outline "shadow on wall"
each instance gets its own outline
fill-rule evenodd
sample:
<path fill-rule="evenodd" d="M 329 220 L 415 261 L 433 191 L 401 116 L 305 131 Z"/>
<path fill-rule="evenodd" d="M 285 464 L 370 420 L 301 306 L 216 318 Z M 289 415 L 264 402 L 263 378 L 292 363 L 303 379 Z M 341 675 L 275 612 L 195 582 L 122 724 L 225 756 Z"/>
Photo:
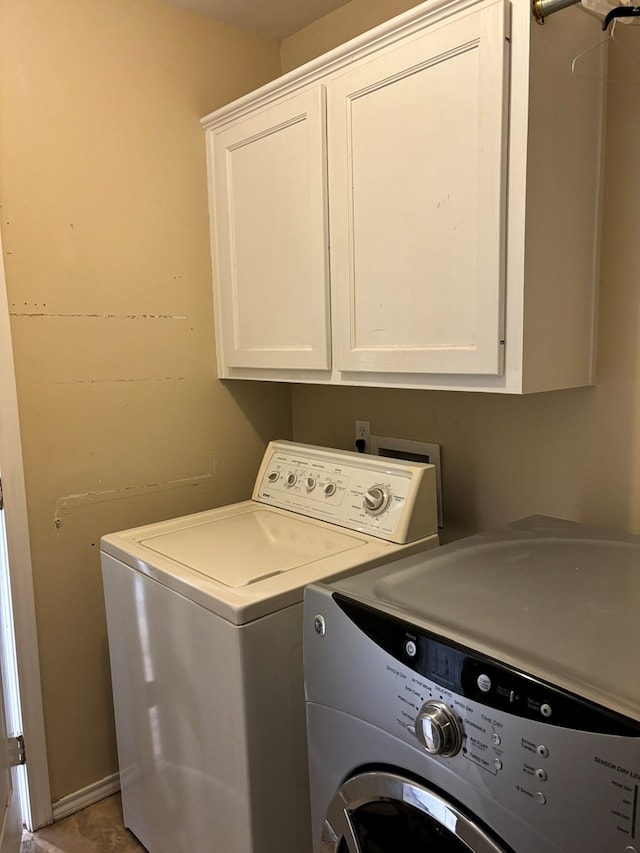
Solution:
<path fill-rule="evenodd" d="M 292 409 L 291 386 L 285 383 L 268 383 L 240 380 L 226 380 L 218 383 L 223 393 L 231 398 L 251 427 L 255 435 L 260 439 L 262 450 L 266 448 L 267 443 L 273 439 L 292 439 Z M 255 479 L 261 458 L 254 460 L 253 480 Z M 231 433 L 228 437 L 230 442 L 229 446 L 235 446 L 235 436 Z"/>
<path fill-rule="evenodd" d="M 628 170 L 640 144 L 640 114 L 638 110 L 640 91 L 640 27 L 618 27 L 615 41 L 610 43 L 605 172 L 599 330 L 598 377 L 598 404 L 592 444 L 587 451 L 599 461 L 590 465 L 593 474 L 585 489 L 584 508 L 589 517 L 604 517 L 633 531 L 640 530 L 640 388 L 638 322 L 640 311 L 640 249 L 637 238 L 640 219 L 640 178 L 636 170 Z M 631 77 L 629 56 L 635 60 Z"/>

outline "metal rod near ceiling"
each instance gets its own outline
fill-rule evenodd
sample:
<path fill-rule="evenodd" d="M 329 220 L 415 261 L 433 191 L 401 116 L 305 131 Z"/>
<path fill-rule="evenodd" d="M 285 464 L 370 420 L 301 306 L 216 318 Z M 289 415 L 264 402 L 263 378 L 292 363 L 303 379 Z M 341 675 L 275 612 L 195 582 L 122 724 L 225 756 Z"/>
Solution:
<path fill-rule="evenodd" d="M 580 0 L 533 0 L 532 5 L 532 11 L 535 18 L 538 23 L 543 24 L 546 17 L 554 13 L 562 10 L 580 2 Z"/>

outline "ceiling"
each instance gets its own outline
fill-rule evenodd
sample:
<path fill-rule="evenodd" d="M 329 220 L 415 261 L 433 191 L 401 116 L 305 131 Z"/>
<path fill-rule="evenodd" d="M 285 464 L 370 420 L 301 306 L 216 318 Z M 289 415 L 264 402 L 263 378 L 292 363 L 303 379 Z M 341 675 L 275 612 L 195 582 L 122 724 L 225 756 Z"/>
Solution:
<path fill-rule="evenodd" d="M 348 0 L 165 0 L 167 2 L 268 37 L 282 38 L 293 33 L 348 2 Z"/>

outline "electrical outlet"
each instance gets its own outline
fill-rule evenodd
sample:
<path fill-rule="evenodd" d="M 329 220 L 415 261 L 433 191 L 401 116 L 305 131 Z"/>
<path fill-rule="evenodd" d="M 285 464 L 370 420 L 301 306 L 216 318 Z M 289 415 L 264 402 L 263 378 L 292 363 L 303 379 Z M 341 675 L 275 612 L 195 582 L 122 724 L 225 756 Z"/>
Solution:
<path fill-rule="evenodd" d="M 370 438 L 370 421 L 366 420 L 355 420 L 355 440 L 360 441 L 361 440 L 365 442 L 364 449 L 365 452 L 369 452 Z"/>

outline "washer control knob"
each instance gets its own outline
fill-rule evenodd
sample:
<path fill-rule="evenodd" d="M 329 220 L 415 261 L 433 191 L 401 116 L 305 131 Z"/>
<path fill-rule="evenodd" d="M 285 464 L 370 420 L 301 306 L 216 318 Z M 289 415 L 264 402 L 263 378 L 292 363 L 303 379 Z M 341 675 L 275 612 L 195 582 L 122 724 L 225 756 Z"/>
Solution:
<path fill-rule="evenodd" d="M 457 718 L 451 709 L 444 703 L 438 700 L 431 700 L 424 705 L 417 716 L 415 723 L 417 739 L 427 752 L 433 755 L 452 756 L 458 753 L 462 745 L 463 735 L 463 730 Z"/>
<path fill-rule="evenodd" d="M 309 476 L 306 480 L 306 489 L 309 493 L 310 492 L 314 489 L 316 485 L 316 481 L 314 477 Z"/>
<path fill-rule="evenodd" d="M 376 485 L 369 488 L 364 495 L 364 507 L 370 514 L 375 515 L 381 514 L 387 507 L 390 501 L 390 493 L 387 487 L 382 485 Z"/>
<path fill-rule="evenodd" d="M 331 482 L 328 482 L 324 487 L 324 492 L 327 497 L 331 497 L 336 491 L 336 487 L 335 483 Z"/>
<path fill-rule="evenodd" d="M 287 476 L 285 481 L 287 486 L 291 487 L 295 485 L 297 481 L 297 475 L 292 472 L 287 475 Z"/>
<path fill-rule="evenodd" d="M 273 483 L 277 481 L 279 477 L 279 474 L 275 471 L 273 471 L 269 473 L 267 478 L 269 482 Z"/>

